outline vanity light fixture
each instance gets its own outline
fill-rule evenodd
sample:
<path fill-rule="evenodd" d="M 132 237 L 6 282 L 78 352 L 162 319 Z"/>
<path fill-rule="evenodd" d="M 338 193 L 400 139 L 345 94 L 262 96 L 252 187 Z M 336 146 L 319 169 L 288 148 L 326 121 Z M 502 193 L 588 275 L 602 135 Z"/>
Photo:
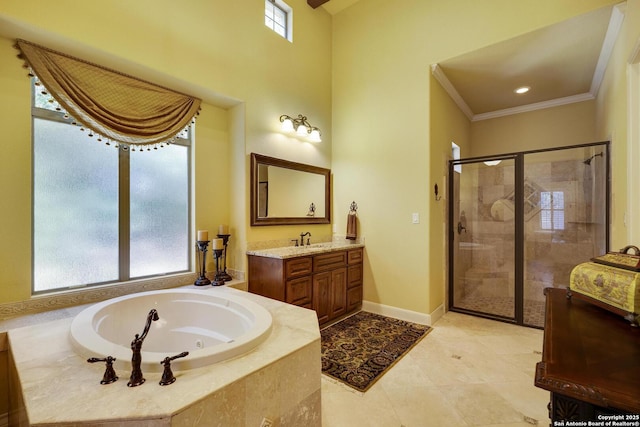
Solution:
<path fill-rule="evenodd" d="M 300 137 L 306 137 L 309 142 L 321 142 L 321 134 L 320 129 L 312 125 L 308 122 L 307 117 L 299 113 L 297 118 L 293 118 L 287 115 L 280 115 L 281 128 L 283 132 L 294 133 Z"/>

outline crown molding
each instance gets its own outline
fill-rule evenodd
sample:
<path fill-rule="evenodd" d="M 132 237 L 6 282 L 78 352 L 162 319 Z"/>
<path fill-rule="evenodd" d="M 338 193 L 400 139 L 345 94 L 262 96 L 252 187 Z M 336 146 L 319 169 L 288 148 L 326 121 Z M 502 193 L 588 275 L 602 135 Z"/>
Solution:
<path fill-rule="evenodd" d="M 586 93 L 539 102 L 516 107 L 479 114 L 475 114 L 471 120 L 474 122 L 523 113 L 555 107 L 563 105 L 587 101 L 595 99 L 595 97 L 589 92 Z"/>
<path fill-rule="evenodd" d="M 473 120 L 474 114 L 470 108 L 447 77 L 441 67 L 436 63 L 431 66 L 433 75 L 440 84 L 453 100 L 454 102 L 459 108 L 467 117 L 469 120 Z"/>
<path fill-rule="evenodd" d="M 626 3 L 620 3 L 612 8 L 612 12 L 609 23 L 600 54 L 596 67 L 591 85 L 590 92 L 596 98 L 601 84 L 616 41 L 624 19 L 624 12 L 626 7 Z"/>

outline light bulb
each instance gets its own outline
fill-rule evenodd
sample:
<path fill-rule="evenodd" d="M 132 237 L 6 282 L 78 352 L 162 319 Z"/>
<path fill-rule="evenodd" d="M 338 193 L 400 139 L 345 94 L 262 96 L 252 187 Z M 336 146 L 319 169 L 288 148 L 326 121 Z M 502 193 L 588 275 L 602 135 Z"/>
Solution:
<path fill-rule="evenodd" d="M 281 129 L 285 132 L 290 132 L 294 131 L 293 123 L 291 119 L 285 119 L 282 123 Z"/>
<path fill-rule="evenodd" d="M 301 124 L 297 127 L 296 133 L 301 136 L 306 136 L 308 132 L 307 133 L 307 128 L 305 125 Z"/>
<path fill-rule="evenodd" d="M 312 142 L 322 142 L 319 130 L 315 129 L 313 129 L 309 137 L 309 141 Z"/>

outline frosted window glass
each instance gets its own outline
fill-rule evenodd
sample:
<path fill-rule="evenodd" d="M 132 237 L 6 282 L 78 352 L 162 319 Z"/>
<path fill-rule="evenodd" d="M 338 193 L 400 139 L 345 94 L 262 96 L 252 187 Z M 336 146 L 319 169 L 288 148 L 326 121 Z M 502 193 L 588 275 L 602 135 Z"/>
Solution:
<path fill-rule="evenodd" d="M 118 150 L 90 139 L 76 127 L 62 123 L 34 118 L 34 198 L 33 202 L 34 240 L 34 292 L 45 290 L 118 280 Z"/>
<path fill-rule="evenodd" d="M 130 166 L 130 277 L 137 277 L 188 270 L 189 266 L 188 250 L 189 246 L 188 223 L 189 188 L 188 174 L 188 147 L 173 144 L 151 152 L 131 153 Z"/>

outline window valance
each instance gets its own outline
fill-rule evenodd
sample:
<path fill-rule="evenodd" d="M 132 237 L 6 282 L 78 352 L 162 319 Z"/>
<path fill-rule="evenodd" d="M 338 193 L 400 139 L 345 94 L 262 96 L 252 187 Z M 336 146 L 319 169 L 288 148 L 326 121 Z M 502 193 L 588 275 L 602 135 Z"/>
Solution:
<path fill-rule="evenodd" d="M 22 53 L 18 56 L 26 62 L 25 66 L 30 69 L 30 75 L 35 75 L 60 106 L 78 123 L 94 132 L 98 135 L 126 146 L 133 145 L 147 145 L 169 143 L 181 132 L 190 125 L 199 111 L 201 100 L 89 62 L 23 40 L 17 39 L 15 47 Z"/>

